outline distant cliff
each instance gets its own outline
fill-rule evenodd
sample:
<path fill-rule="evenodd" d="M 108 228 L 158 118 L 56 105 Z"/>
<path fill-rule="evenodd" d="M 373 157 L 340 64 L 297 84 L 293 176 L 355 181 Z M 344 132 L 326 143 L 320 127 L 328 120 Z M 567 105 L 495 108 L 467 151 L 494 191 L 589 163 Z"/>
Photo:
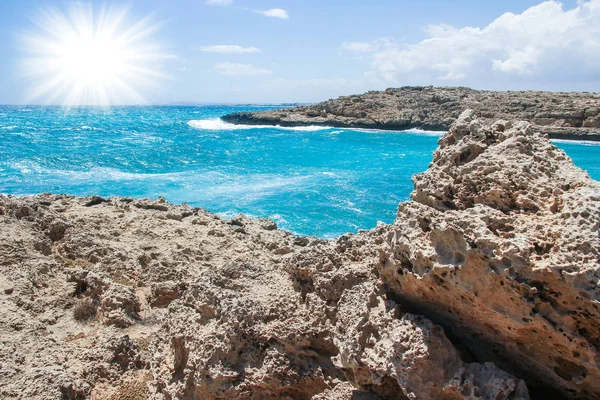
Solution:
<path fill-rule="evenodd" d="M 262 124 L 288 126 L 313 125 L 400 130 L 415 128 L 428 130 L 447 131 L 451 125 L 465 109 L 473 109 L 485 120 L 507 119 L 528 121 L 534 124 L 533 129 L 544 127 L 543 131 L 553 138 L 600 141 L 600 93 L 580 93 L 525 91 L 510 91 L 504 92 L 482 91 L 461 87 L 439 87 L 405 87 L 380 91 L 371 91 L 361 95 L 344 96 L 317 104 L 297 107 L 251 113 L 245 112 L 226 115 L 222 119 L 228 122 L 238 124 Z"/>

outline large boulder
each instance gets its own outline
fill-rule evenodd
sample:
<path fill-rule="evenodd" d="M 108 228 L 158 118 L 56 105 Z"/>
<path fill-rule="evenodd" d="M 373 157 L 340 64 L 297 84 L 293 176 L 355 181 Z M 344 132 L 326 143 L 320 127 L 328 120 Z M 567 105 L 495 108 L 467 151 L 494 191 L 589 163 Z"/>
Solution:
<path fill-rule="evenodd" d="M 533 390 L 541 393 L 545 390 L 571 398 L 600 398 L 600 238 L 600 184 L 574 165 L 566 154 L 551 144 L 545 136 L 530 131 L 530 124 L 500 121 L 490 125 L 481 124 L 473 111 L 465 111 L 441 141 L 433 162 L 425 173 L 415 176 L 414 202 L 400 204 L 395 224 L 388 231 L 380 255 L 378 268 L 392 298 L 413 312 L 425 315 L 442 326 L 453 340 L 459 342 L 468 356 L 479 362 L 491 361 L 525 379 Z"/>

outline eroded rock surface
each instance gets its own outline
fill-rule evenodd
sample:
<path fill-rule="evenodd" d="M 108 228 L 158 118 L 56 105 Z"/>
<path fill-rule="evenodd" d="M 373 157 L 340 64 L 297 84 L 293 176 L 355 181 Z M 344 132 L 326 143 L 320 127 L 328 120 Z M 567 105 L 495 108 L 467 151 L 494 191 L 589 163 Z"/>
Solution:
<path fill-rule="evenodd" d="M 490 364 L 465 363 L 440 328 L 424 317 L 408 314 L 387 297 L 373 267 L 378 257 L 376 240 L 368 236 L 346 237 L 331 243 L 317 239 L 299 238 L 276 229 L 272 222 L 238 217 L 228 222 L 201 210 L 159 201 L 116 199 L 101 202 L 68 196 L 45 195 L 26 198 L 0 197 L 2 247 L 0 251 L 1 316 L 0 343 L 0 395 L 5 398 L 64 399 L 94 398 L 217 399 L 421 398 L 528 399 L 527 388 L 520 380 Z M 59 239 L 53 234 L 58 223 L 65 227 Z"/>
<path fill-rule="evenodd" d="M 553 138 L 595 140 L 600 140 L 600 93 L 579 93 L 524 91 L 510 91 L 500 92 L 475 90 L 463 87 L 429 87 L 413 87 L 391 88 L 384 91 L 371 91 L 361 95 L 344 96 L 317 104 L 270 111 L 234 113 L 223 117 L 224 121 L 241 124 L 267 124 L 287 126 L 319 125 L 323 126 L 369 128 L 400 130 L 415 128 L 446 131 L 465 109 L 477 110 L 480 118 L 493 122 L 500 119 L 519 120 L 532 122 L 532 130 L 541 131 Z"/>
<path fill-rule="evenodd" d="M 431 166 L 425 173 L 415 176 L 414 202 L 400 204 L 396 222 L 389 230 L 380 255 L 379 269 L 391 297 L 412 311 L 424 314 L 443 326 L 451 337 L 456 338 L 477 361 L 489 360 L 540 387 L 558 389 L 566 396 L 597 399 L 600 395 L 600 371 L 599 366 L 600 332 L 600 185 L 574 166 L 568 157 L 544 138 L 532 132 L 529 124 L 500 121 L 490 126 L 483 126 L 472 112 L 465 112 L 442 139 Z"/>
<path fill-rule="evenodd" d="M 600 187 L 543 136 L 533 133 L 529 124 L 498 121 L 490 126 L 479 121 L 473 112 L 465 112 L 442 139 L 429 171 L 415 177 L 414 201 L 400 204 L 396 223 L 329 241 L 297 237 L 277 229 L 273 222 L 240 216 L 227 221 L 200 209 L 172 205 L 163 200 L 108 199 L 50 195 L 17 198 L 0 196 L 0 397 L 38 399 L 364 399 L 464 399 L 595 398 L 600 397 L 598 355 Z"/>

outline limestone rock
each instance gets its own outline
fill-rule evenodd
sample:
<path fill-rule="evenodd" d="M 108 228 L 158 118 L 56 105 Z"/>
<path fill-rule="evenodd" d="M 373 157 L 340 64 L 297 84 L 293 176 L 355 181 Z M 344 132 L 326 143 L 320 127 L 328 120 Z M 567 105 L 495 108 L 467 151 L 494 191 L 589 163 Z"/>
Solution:
<path fill-rule="evenodd" d="M 465 109 L 472 109 L 478 112 L 479 117 L 489 122 L 498 120 L 527 121 L 535 124 L 531 129 L 549 134 L 552 138 L 600 140 L 600 93 L 570 93 L 523 91 L 480 91 L 462 87 L 428 87 L 411 87 L 391 88 L 384 91 L 370 91 L 361 95 L 344 96 L 313 105 L 300 106 L 283 110 L 271 110 L 251 113 L 243 112 L 226 115 L 222 119 L 228 122 L 240 124 L 268 124 L 286 126 L 303 126 L 310 125 L 401 130 L 419 128 L 428 130 L 447 131 Z"/>
<path fill-rule="evenodd" d="M 466 111 L 441 141 L 432 164 L 425 173 L 415 176 L 414 202 L 400 205 L 396 222 L 389 230 L 380 254 L 379 269 L 392 297 L 412 311 L 425 315 L 443 326 L 450 335 L 457 338 L 478 361 L 490 361 L 525 378 L 532 387 L 551 388 L 567 397 L 600 398 L 600 371 L 598 367 L 600 328 L 600 238 L 600 185 L 574 166 L 564 152 L 551 145 L 545 137 L 531 132 L 529 124 L 500 122 L 489 126 L 482 125 L 471 111 Z"/>
<path fill-rule="evenodd" d="M 405 313 L 384 291 L 375 268 L 381 239 L 366 234 L 345 236 L 333 242 L 297 237 L 277 229 L 272 222 L 239 216 L 228 222 L 201 210 L 175 206 L 159 200 L 108 199 L 104 201 L 49 195 L 19 198 L 0 196 L 0 204 L 7 212 L 1 216 L 0 279 L 0 341 L 3 372 L 0 376 L 0 396 L 38 399 L 69 398 L 113 398 L 137 395 L 158 399 L 188 398 L 297 399 L 457 398 L 463 392 L 475 399 L 489 398 L 489 392 L 506 398 L 527 399 L 527 390 L 519 379 L 494 367 L 464 362 L 442 330 L 424 317 Z M 60 239 L 51 242 L 46 229 L 60 219 L 68 228 Z M 50 253 L 35 250 L 40 240 L 49 240 Z M 82 315 L 75 310 L 82 304 L 94 306 L 93 312 Z M 173 220 L 164 217 L 169 214 L 187 215 Z M 377 234 L 385 233 L 385 226 L 378 227 Z"/>

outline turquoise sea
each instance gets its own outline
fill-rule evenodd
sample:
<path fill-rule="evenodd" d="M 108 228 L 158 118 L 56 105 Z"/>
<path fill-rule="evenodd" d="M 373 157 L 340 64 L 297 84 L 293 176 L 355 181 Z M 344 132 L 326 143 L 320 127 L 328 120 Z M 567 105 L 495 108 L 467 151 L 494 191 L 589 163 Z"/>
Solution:
<path fill-rule="evenodd" d="M 399 201 L 407 200 L 412 189 L 411 175 L 426 170 L 440 135 L 418 131 L 391 132 L 312 127 L 294 128 L 232 126 L 217 118 L 230 112 L 269 109 L 273 106 L 177 106 L 78 108 L 2 106 L 0 110 L 0 194 L 26 195 L 47 192 L 86 195 L 152 197 L 162 196 L 175 203 L 184 202 L 229 217 L 241 212 L 255 216 L 272 218 L 281 227 L 296 233 L 330 238 L 345 233 L 374 227 L 378 221 L 393 222 Z M 600 144 L 560 142 L 558 146 L 566 150 L 576 163 L 596 179 L 600 179 Z"/>

